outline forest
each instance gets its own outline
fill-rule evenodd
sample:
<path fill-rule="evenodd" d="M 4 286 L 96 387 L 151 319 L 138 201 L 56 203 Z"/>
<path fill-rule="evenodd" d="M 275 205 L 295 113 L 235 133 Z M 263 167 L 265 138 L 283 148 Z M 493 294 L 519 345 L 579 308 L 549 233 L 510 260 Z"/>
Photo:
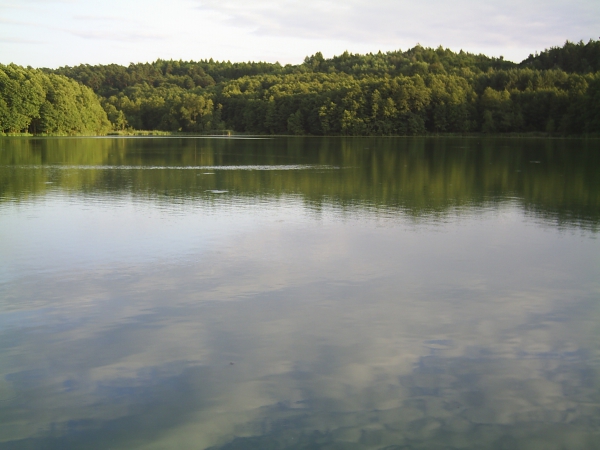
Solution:
<path fill-rule="evenodd" d="M 72 79 L 30 68 L 25 68 L 11 64 L 7 66 L 0 64 L 0 132 L 29 132 L 33 134 L 84 134 L 97 135 L 105 134 L 113 128 L 97 96 L 91 89 Z"/>
<path fill-rule="evenodd" d="M 328 59 L 318 52 L 296 65 L 260 62 L 233 63 L 210 60 L 190 61 L 158 60 L 152 63 L 95 65 L 41 69 L 0 64 L 0 133 L 65 134 L 88 134 L 95 135 L 136 130 L 156 130 L 208 134 L 229 130 L 236 133 L 304 135 L 419 135 L 449 133 L 542 133 L 550 135 L 597 135 L 600 131 L 600 41 L 567 43 L 531 55 L 520 63 L 439 47 L 435 49 L 418 45 L 406 51 L 380 52 L 363 55 L 346 52 Z"/>

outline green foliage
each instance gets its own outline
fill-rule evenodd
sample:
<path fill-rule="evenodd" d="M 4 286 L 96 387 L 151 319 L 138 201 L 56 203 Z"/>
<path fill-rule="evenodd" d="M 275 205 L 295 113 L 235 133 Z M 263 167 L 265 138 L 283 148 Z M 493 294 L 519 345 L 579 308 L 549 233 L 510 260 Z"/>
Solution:
<path fill-rule="evenodd" d="M 588 73 L 600 71 L 600 41 L 595 41 L 591 39 L 587 44 L 582 41 L 578 43 L 573 43 L 567 40 L 562 47 L 552 47 L 539 54 L 531 55 L 519 65 L 526 67 L 532 67 L 539 70 L 560 69 L 567 72 L 582 73 Z"/>
<path fill-rule="evenodd" d="M 7 66 L 0 65 L 0 132 L 21 132 L 28 131 L 33 133 L 56 134 L 103 134 L 110 130 L 110 123 L 96 96 L 92 90 L 71 79 L 53 74 L 46 74 L 41 71 L 29 68 L 25 68 L 11 64 Z"/>
<path fill-rule="evenodd" d="M 54 75 L 48 77 L 46 84 L 46 99 L 40 109 L 39 125 L 35 131 L 47 134 L 102 134 L 110 129 L 106 115 L 94 93 L 88 88 L 68 78 Z"/>
<path fill-rule="evenodd" d="M 0 65 L 0 131 L 5 132 L 22 132 L 27 130 L 32 120 L 40 117 L 40 108 L 45 99 L 45 93 L 44 82 L 46 78 L 39 72 L 11 64 L 7 66 Z"/>
<path fill-rule="evenodd" d="M 404 51 L 360 55 L 347 52 L 327 59 L 319 51 L 296 66 L 261 62 L 169 61 L 161 60 L 143 64 L 64 67 L 54 71 L 26 69 L 11 65 L 0 70 L 0 120 L 4 131 L 16 132 L 26 130 L 36 133 L 88 133 L 106 131 L 106 121 L 94 100 L 82 85 L 89 87 L 100 97 L 102 107 L 113 131 L 153 130 L 207 133 L 225 129 L 256 134 L 362 135 L 417 135 L 429 133 L 457 133 L 480 132 L 490 133 L 529 132 L 575 134 L 600 132 L 599 41 L 591 41 L 587 44 L 567 42 L 562 48 L 553 48 L 517 64 L 497 58 L 440 48 L 434 49 L 420 46 Z M 58 74 L 71 78 L 70 85 Z"/>
<path fill-rule="evenodd" d="M 187 90 L 175 86 L 155 88 L 145 85 L 128 88 L 123 92 L 103 100 L 102 104 L 115 130 L 121 130 L 128 126 L 135 129 L 194 132 L 203 132 L 225 128 L 220 120 L 220 105 L 215 105 L 212 94 L 199 90 Z"/>
<path fill-rule="evenodd" d="M 158 60 L 152 63 L 131 64 L 127 67 L 114 64 L 99 66 L 82 65 L 74 67 L 65 67 L 58 69 L 54 72 L 74 79 L 91 88 L 101 96 L 106 97 L 117 94 L 129 87 L 145 83 L 153 87 L 170 86 L 177 86 L 187 89 L 192 89 L 197 86 L 204 87 L 213 85 L 214 81 L 200 66 L 180 61 L 168 61 Z"/>
<path fill-rule="evenodd" d="M 299 110 L 294 113 L 290 115 L 287 121 L 287 128 L 290 133 L 297 135 L 301 135 L 305 133 L 304 129 L 302 112 Z"/>

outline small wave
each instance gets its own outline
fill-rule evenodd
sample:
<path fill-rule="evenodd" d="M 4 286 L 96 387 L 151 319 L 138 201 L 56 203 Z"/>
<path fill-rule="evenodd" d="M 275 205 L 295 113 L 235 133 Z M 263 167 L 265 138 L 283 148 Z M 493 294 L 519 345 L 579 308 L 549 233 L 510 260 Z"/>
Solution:
<path fill-rule="evenodd" d="M 230 170 L 248 170 L 269 171 L 278 170 L 276 171 L 289 170 L 311 170 L 315 169 L 324 170 L 334 170 L 340 168 L 336 166 L 318 165 L 234 165 L 212 166 L 143 166 L 121 165 L 23 165 L 21 166 L 9 166 L 13 168 L 26 169 L 45 169 L 68 170 Z"/>

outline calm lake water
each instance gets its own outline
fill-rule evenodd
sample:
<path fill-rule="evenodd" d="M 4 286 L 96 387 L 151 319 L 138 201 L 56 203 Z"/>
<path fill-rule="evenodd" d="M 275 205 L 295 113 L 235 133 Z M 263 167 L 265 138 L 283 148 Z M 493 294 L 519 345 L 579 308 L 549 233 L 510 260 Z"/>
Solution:
<path fill-rule="evenodd" d="M 331 139 L 307 138 L 243 139 L 226 138 L 0 138 L 0 449 L 599 449 L 600 437 L 600 140 L 436 138 Z"/>

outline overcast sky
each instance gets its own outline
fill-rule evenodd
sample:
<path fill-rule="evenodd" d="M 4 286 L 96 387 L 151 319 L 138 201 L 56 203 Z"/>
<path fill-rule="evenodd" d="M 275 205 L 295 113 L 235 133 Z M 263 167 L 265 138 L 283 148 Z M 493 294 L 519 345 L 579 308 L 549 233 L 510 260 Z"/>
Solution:
<path fill-rule="evenodd" d="M 328 57 L 347 51 L 359 53 L 407 49 L 417 44 L 434 47 L 441 45 L 448 48 L 503 57 L 518 62 L 532 53 L 570 41 L 598 39 L 600 32 L 600 1 L 596 0 L 452 0 L 253 0 L 11 0 L 0 0 L 0 63 L 14 63 L 36 67 L 56 67 L 66 65 L 155 61 L 159 58 L 192 60 L 207 59 L 239 61 L 265 61 L 298 64 L 307 56 L 319 51 Z"/>

